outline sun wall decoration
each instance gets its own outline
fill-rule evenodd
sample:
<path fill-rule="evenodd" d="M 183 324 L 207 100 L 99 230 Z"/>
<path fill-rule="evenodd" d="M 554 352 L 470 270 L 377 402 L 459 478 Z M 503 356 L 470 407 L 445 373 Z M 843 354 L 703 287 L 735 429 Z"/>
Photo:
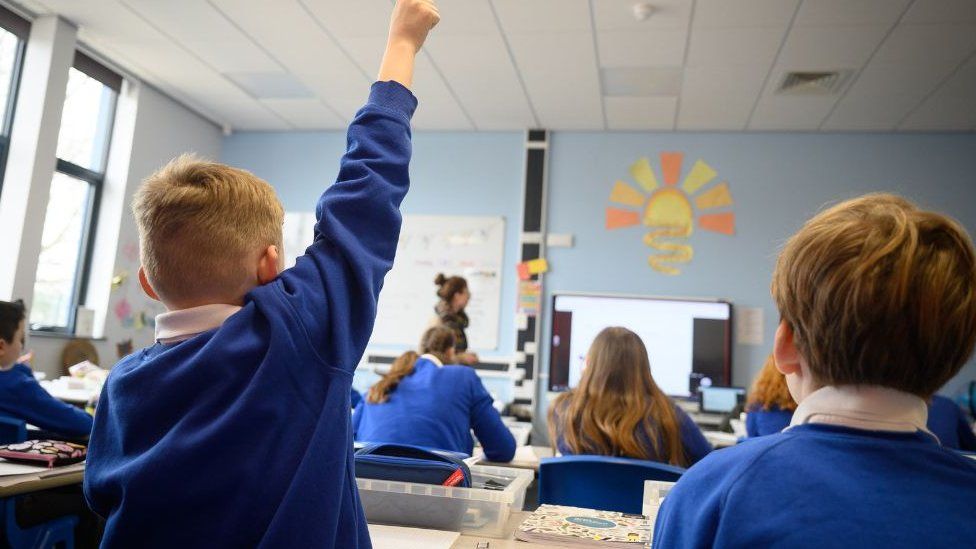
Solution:
<path fill-rule="evenodd" d="M 730 235 L 735 234 L 735 214 L 730 210 L 734 203 L 727 181 L 708 186 L 719 174 L 701 159 L 696 161 L 684 179 L 679 183 L 684 154 L 679 152 L 665 152 L 660 154 L 660 171 L 664 185 L 660 185 L 648 158 L 642 157 L 630 167 L 630 176 L 640 186 L 640 190 L 622 181 L 616 181 L 609 197 L 610 202 L 624 207 L 610 206 L 606 207 L 606 229 L 613 230 L 642 225 L 650 229 L 643 237 L 644 244 L 657 251 L 648 257 L 649 265 L 656 271 L 670 275 L 680 274 L 679 265 L 690 262 L 693 257 L 693 247 L 686 242 L 693 232 L 696 219 L 699 229 Z"/>

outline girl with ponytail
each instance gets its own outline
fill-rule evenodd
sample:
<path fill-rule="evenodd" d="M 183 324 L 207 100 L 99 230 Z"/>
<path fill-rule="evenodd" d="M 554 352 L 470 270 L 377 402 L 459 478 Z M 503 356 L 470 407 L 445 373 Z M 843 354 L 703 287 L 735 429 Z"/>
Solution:
<path fill-rule="evenodd" d="M 425 332 L 418 352 L 408 351 L 396 359 L 387 374 L 370 389 L 366 398 L 355 410 L 352 418 L 356 441 L 409 444 L 470 454 L 473 450 L 472 429 L 480 442 L 489 461 L 509 462 L 515 453 L 515 441 L 492 404 L 493 400 L 473 369 L 456 364 L 454 331 L 444 326 L 434 326 Z"/>
<path fill-rule="evenodd" d="M 471 296 L 467 282 L 463 277 L 457 276 L 448 277 L 441 273 L 435 279 L 435 284 L 438 288 L 437 292 L 438 302 L 435 308 L 436 317 L 431 325 L 442 325 L 451 329 L 455 336 L 455 349 L 458 354 L 456 359 L 459 363 L 471 365 L 477 364 L 478 358 L 476 354 L 468 351 L 468 343 L 465 330 L 470 322 L 465 310 Z"/>

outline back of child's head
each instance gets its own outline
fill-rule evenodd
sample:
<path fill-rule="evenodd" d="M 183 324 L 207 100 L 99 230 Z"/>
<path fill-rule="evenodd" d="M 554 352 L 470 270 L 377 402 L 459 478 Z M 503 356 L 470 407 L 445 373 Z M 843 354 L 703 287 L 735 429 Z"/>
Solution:
<path fill-rule="evenodd" d="M 928 397 L 959 371 L 971 354 L 976 340 L 976 258 L 970 238 L 959 224 L 944 215 L 922 210 L 903 198 L 887 194 L 872 194 L 835 205 L 812 218 L 787 242 L 779 258 L 773 275 L 772 292 L 783 320 L 793 331 L 795 345 L 817 382 L 823 385 L 878 385 Z"/>
<path fill-rule="evenodd" d="M 419 347 L 419 353 L 415 351 L 407 351 L 394 360 L 387 374 L 369 389 L 366 400 L 370 403 L 382 403 L 388 400 L 389 396 L 403 379 L 413 373 L 415 365 L 421 354 L 428 354 L 434 356 L 444 364 L 449 363 L 455 344 L 455 338 L 454 331 L 446 326 L 436 325 L 427 329 L 422 336 Z"/>
<path fill-rule="evenodd" d="M 746 409 L 752 411 L 761 409 L 768 410 L 775 408 L 787 411 L 794 411 L 797 406 L 791 395 L 784 375 L 776 368 L 774 358 L 770 355 L 754 381 L 749 393 Z"/>
<path fill-rule="evenodd" d="M 258 260 L 268 246 L 275 245 L 281 254 L 283 209 L 272 187 L 266 182 L 246 171 L 203 160 L 191 155 L 183 155 L 176 158 L 145 180 L 135 195 L 133 209 L 139 231 L 142 263 L 151 286 L 164 302 L 219 302 L 229 299 L 238 299 L 251 289 Z"/>
<path fill-rule="evenodd" d="M 17 332 L 21 322 L 25 320 L 26 316 L 26 308 L 24 304 L 20 299 L 14 302 L 0 301 L 0 338 L 9 343 L 13 342 L 13 340 Z"/>

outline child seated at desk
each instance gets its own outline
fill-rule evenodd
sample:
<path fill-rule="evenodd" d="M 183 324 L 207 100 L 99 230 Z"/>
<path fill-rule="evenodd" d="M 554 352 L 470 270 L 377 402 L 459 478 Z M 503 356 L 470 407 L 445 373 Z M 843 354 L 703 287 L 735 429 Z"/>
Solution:
<path fill-rule="evenodd" d="M 24 421 L 41 429 L 46 432 L 28 438 L 47 438 L 75 440 L 86 439 L 91 432 L 93 420 L 89 414 L 78 408 L 56 399 L 41 387 L 28 365 L 16 363 L 23 351 L 26 326 L 26 310 L 22 301 L 12 302 L 0 301 L 0 414 Z"/>
<path fill-rule="evenodd" d="M 455 337 L 453 330 L 444 326 L 435 326 L 426 331 L 420 344 L 420 354 L 410 351 L 398 357 L 387 374 L 370 388 L 365 401 L 358 406 L 353 415 L 353 424 L 357 441 L 372 442 L 401 443 L 471 454 L 473 450 L 472 429 L 482 446 L 487 459 L 496 462 L 509 462 L 515 454 L 515 439 L 492 404 L 493 400 L 473 368 L 456 365 Z"/>
<path fill-rule="evenodd" d="M 776 369 L 774 358 L 770 355 L 755 380 L 749 394 L 745 409 L 746 413 L 746 429 L 748 437 L 757 437 L 780 432 L 790 424 L 796 404 L 789 392 L 786 382 L 785 376 Z"/>
<path fill-rule="evenodd" d="M 926 426 L 926 399 L 959 371 L 972 353 L 976 339 L 976 257 L 971 240 L 958 223 L 938 213 L 921 210 L 903 198 L 879 193 L 844 202 L 813 217 L 786 243 L 773 272 L 772 294 L 782 317 L 774 341 L 775 362 L 798 405 L 788 429 L 714 453 L 685 473 L 660 506 L 653 541 L 661 547 L 951 547 L 976 539 L 976 462 L 942 447 Z"/>
<path fill-rule="evenodd" d="M 550 439 L 561 454 L 585 454 L 635 458 L 688 467 L 704 457 L 713 449 L 692 419 L 671 401 L 656 384 L 652 376 L 647 350 L 639 336 L 626 328 L 612 327 L 600 331 L 590 347 L 579 386 L 557 397 L 551 405 L 548 418 Z"/>
<path fill-rule="evenodd" d="M 372 332 L 383 278 L 393 265 L 402 219 L 399 207 L 410 185 L 411 119 L 418 102 L 411 92 L 415 57 L 439 16 L 433 0 L 397 0 L 378 79 L 347 130 L 347 150 L 340 162 L 337 180 L 318 198 L 313 242 L 291 268 L 281 271 L 283 209 L 271 185 L 242 169 L 182 156 L 146 179 L 132 202 L 140 237 L 139 280 L 147 294 L 162 301 L 168 312 L 157 316 L 155 344 L 127 356 L 111 371 L 99 400 L 85 474 L 85 493 L 92 508 L 107 519 L 103 547 L 370 547 L 369 535 L 355 480 L 350 412 L 351 379 Z"/>

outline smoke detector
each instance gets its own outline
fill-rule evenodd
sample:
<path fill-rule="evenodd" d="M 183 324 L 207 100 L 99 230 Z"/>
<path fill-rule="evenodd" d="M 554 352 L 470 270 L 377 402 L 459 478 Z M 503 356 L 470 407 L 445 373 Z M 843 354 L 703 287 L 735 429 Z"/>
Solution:
<path fill-rule="evenodd" d="M 632 9 L 633 10 L 633 14 L 636 20 L 641 22 L 647 20 L 652 14 L 655 10 L 654 6 L 648 2 L 639 2 L 634 5 Z"/>

